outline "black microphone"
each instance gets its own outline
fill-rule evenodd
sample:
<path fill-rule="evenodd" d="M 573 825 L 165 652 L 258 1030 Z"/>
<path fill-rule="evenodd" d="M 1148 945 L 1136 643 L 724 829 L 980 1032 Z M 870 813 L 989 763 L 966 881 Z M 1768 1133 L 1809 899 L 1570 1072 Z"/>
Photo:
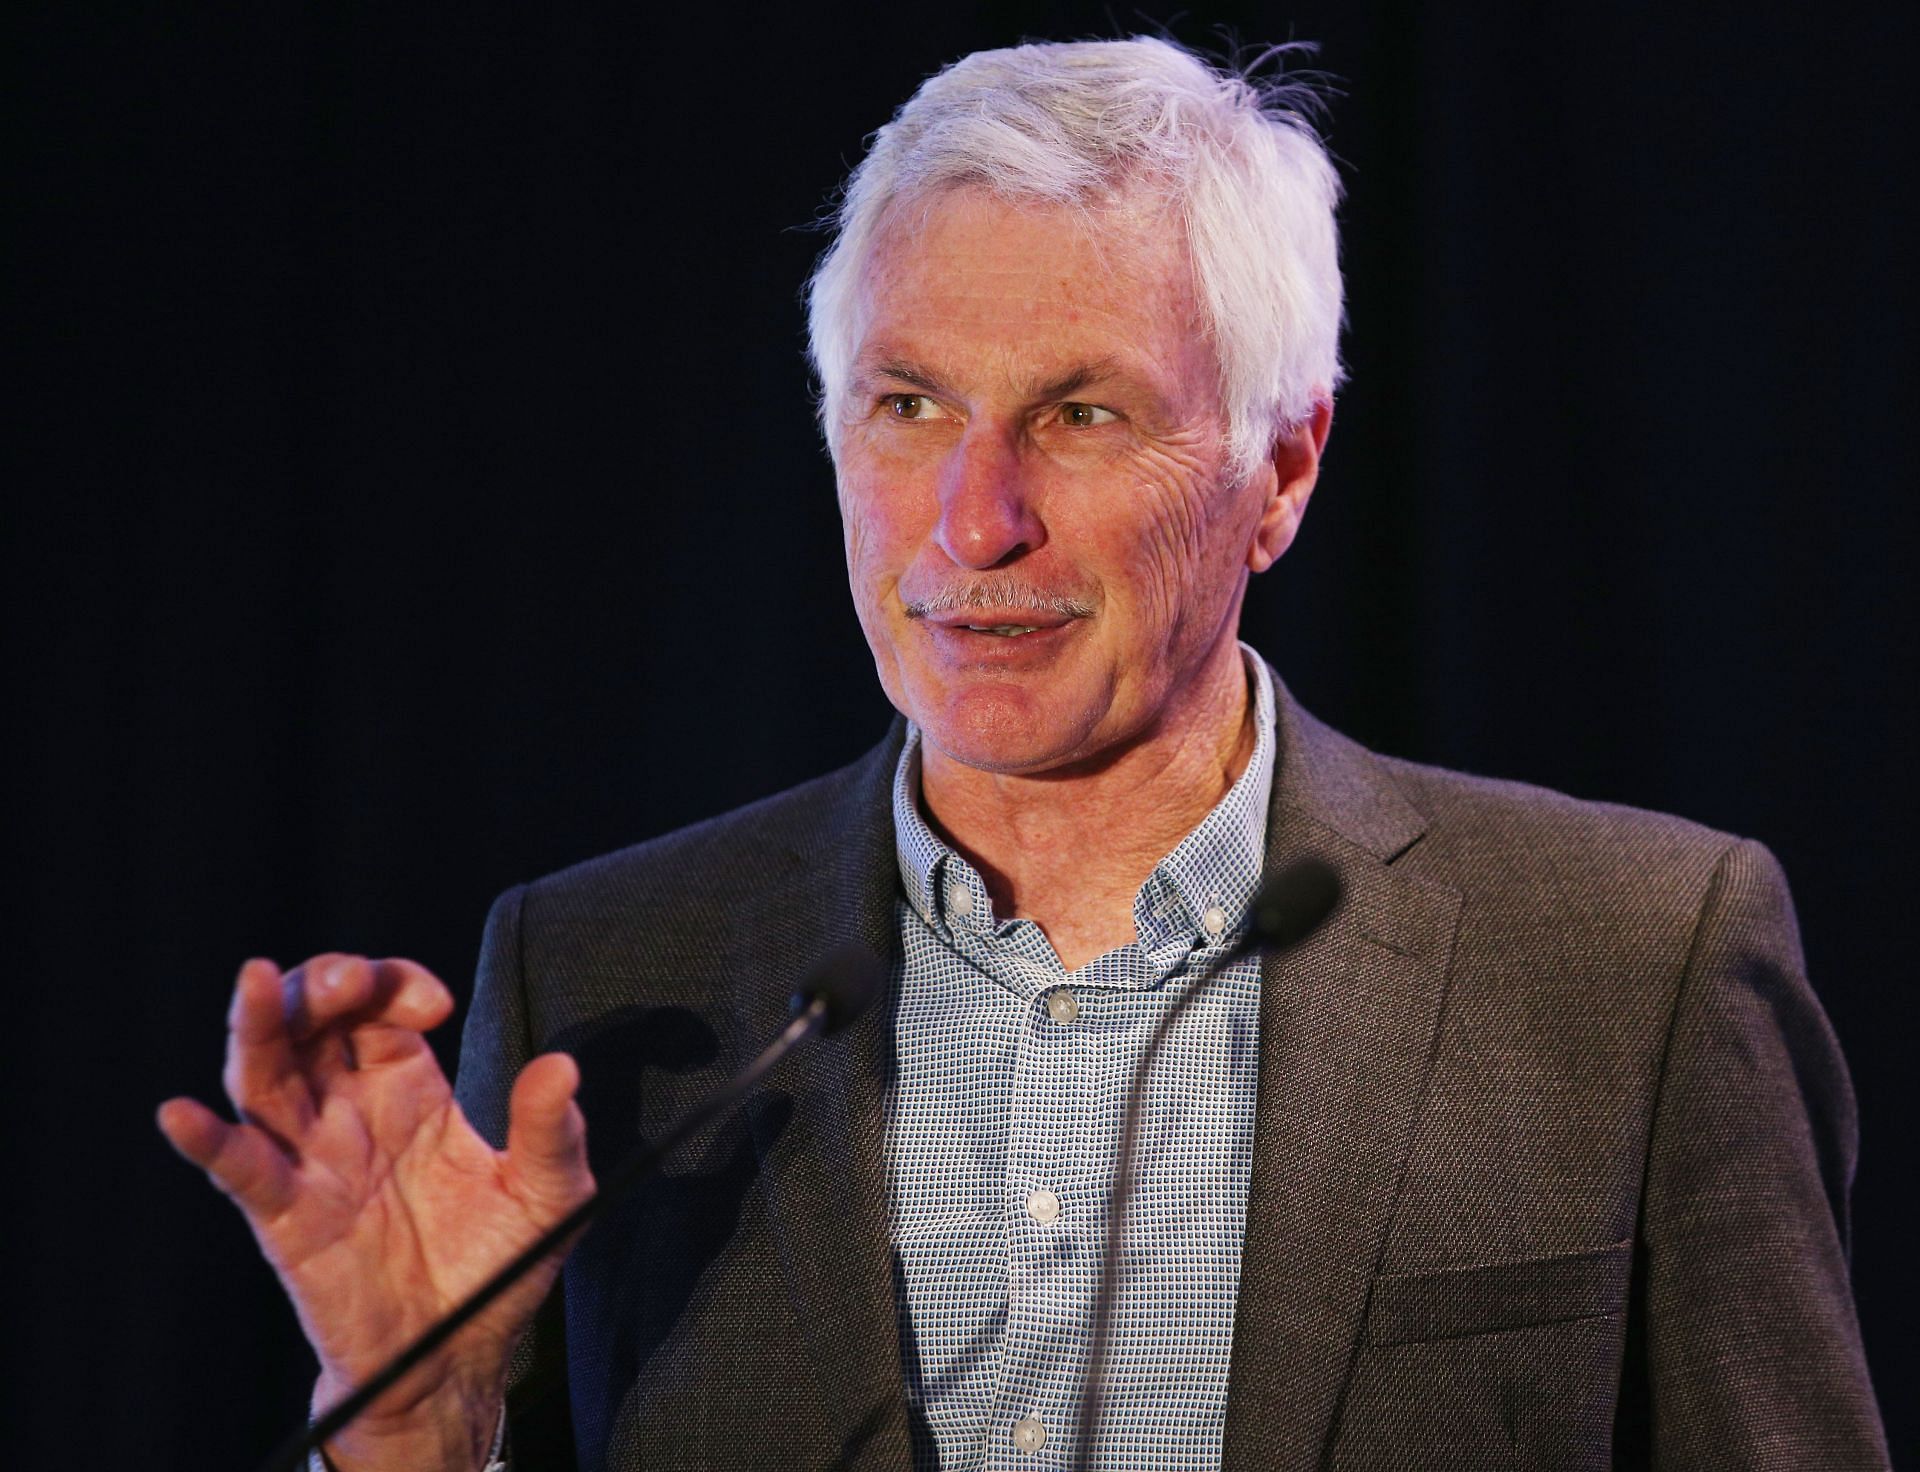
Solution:
<path fill-rule="evenodd" d="M 308 1456 L 556 1249 L 590 1224 L 610 1204 L 657 1170 L 664 1159 L 696 1132 L 739 1101 L 804 1040 L 838 1032 L 872 1006 L 885 985 L 885 967 L 866 947 L 851 943 L 827 953 L 805 976 L 791 999 L 792 1019 L 775 1039 L 742 1070 L 680 1117 L 655 1140 L 640 1145 L 600 1183 L 595 1193 L 543 1233 L 356 1390 L 307 1427 L 292 1433 L 261 1466 L 261 1472 L 297 1472 Z"/>
<path fill-rule="evenodd" d="M 1246 930 L 1234 945 L 1205 966 L 1159 1021 L 1133 1073 L 1123 1123 L 1095 1303 L 1093 1332 L 1074 1445 L 1074 1472 L 1085 1472 L 1090 1463 L 1092 1438 L 1101 1409 L 1115 1283 L 1127 1208 L 1133 1191 L 1135 1146 L 1146 1080 L 1159 1049 L 1181 1015 L 1220 973 L 1252 952 L 1281 952 L 1303 942 L 1333 913 L 1343 893 L 1339 877 L 1325 861 L 1308 855 L 1263 880 L 1249 906 Z"/>

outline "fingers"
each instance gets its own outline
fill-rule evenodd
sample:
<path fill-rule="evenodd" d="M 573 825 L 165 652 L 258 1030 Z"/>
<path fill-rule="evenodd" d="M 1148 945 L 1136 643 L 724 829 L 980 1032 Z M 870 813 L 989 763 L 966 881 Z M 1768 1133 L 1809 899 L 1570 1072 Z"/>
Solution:
<path fill-rule="evenodd" d="M 371 960 L 356 955 L 328 954 L 307 961 L 287 974 L 285 1006 L 291 1036 L 300 1041 L 341 1024 L 395 1026 L 419 1032 L 431 1030 L 452 1013 L 453 1001 L 450 991 L 424 966 L 406 959 Z"/>
<path fill-rule="evenodd" d="M 195 1100 L 177 1097 L 161 1104 L 155 1119 L 162 1133 L 181 1155 L 205 1171 L 215 1184 L 255 1219 L 271 1218 L 291 1203 L 295 1184 L 292 1164 L 266 1132 L 252 1126 L 229 1124 Z"/>
<path fill-rule="evenodd" d="M 364 1068 L 398 1061 L 428 1052 L 422 1035 L 443 1023 L 454 1010 L 454 1000 L 448 988 L 432 973 L 416 962 L 397 958 L 371 962 L 359 961 L 371 976 L 370 994 L 360 1009 L 343 1009 L 337 1019 L 351 1026 L 350 1042 L 355 1066 Z"/>
<path fill-rule="evenodd" d="M 414 962 L 330 953 L 315 957 L 282 975 L 270 961 L 250 960 L 241 969 L 230 1014 L 225 1088 L 236 1111 L 290 1141 L 297 1141 L 311 1124 L 322 1099 L 341 1074 L 410 1058 L 428 1052 L 420 1034 L 444 1021 L 454 1008 L 451 993 L 430 971 Z"/>
<path fill-rule="evenodd" d="M 575 1097 L 579 1084 L 579 1070 L 573 1059 L 564 1053 L 542 1055 L 527 1064 L 514 1084 L 509 1103 L 508 1158 L 513 1171 L 534 1195 L 553 1207 L 570 1206 L 592 1190 L 592 1177 L 587 1162 L 585 1121 Z"/>
<path fill-rule="evenodd" d="M 397 1062 L 429 1053 L 421 1034 L 443 1023 L 455 1007 L 451 993 L 427 968 L 406 959 L 369 960 L 358 956 L 329 955 L 318 957 L 289 973 L 289 1015 L 297 1052 L 317 1092 L 323 1092 L 340 1073 Z"/>
<path fill-rule="evenodd" d="M 285 974 L 282 991 L 283 1014 L 290 1039 L 302 1041 L 337 1024 L 342 1019 L 376 1002 L 377 985 L 376 968 L 363 957 L 336 953 L 328 953 L 308 959 Z"/>
<path fill-rule="evenodd" d="M 228 1043 L 223 1082 L 229 1100 L 241 1117 L 256 1119 L 285 1136 L 298 1135 L 312 1116 L 312 1101 L 293 1045 L 286 998 L 286 981 L 272 961 L 254 958 L 241 965 L 228 1017 Z"/>

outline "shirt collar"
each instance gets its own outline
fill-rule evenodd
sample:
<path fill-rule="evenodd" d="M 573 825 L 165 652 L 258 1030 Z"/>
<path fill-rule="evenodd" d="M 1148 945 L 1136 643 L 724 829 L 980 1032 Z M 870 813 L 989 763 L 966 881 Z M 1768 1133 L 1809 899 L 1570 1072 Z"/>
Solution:
<path fill-rule="evenodd" d="M 1205 947 L 1230 940 L 1240 928 L 1261 875 L 1274 770 L 1275 710 L 1272 677 L 1263 659 L 1244 643 L 1240 644 L 1254 698 L 1255 748 L 1242 775 L 1202 821 L 1159 863 L 1136 895 L 1134 911 L 1140 945 L 1157 958 L 1164 954 L 1168 970 L 1196 946 Z M 990 901 L 973 867 L 935 835 L 920 812 L 921 732 L 909 721 L 893 784 L 893 814 L 899 872 L 908 902 L 930 927 L 949 937 L 949 893 L 963 891 L 969 930 L 991 927 Z"/>

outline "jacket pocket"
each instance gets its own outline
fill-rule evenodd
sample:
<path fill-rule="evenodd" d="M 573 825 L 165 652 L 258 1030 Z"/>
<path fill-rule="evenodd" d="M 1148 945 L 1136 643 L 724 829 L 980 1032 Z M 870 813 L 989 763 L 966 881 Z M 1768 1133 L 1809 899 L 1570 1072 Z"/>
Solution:
<path fill-rule="evenodd" d="M 1626 1306 L 1633 1245 L 1630 1240 L 1597 1249 L 1571 1254 L 1409 1274 L 1377 1275 L 1368 1302 L 1366 1337 L 1370 1344 L 1386 1345 L 1448 1338 L 1617 1313 Z"/>

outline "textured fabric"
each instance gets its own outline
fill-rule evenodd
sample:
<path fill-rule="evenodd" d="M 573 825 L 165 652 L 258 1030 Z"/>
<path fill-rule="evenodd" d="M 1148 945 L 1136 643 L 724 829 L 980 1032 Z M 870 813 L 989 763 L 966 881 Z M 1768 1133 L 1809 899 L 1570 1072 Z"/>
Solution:
<path fill-rule="evenodd" d="M 1275 680 L 1276 766 L 1265 841 L 1269 867 L 1317 853 L 1343 881 L 1343 904 L 1313 939 L 1261 967 L 1259 1081 L 1221 1466 L 1272 1472 L 1330 1468 L 1878 1468 L 1888 1464 L 1846 1280 L 1845 1205 L 1857 1147 L 1852 1095 L 1832 1033 L 1808 987 L 1784 877 L 1766 848 L 1683 820 L 1377 756 L 1316 721 Z M 916 1438 L 901 1361 L 884 1149 L 886 1091 L 894 1072 L 894 1000 L 786 1064 L 739 1114 L 718 1123 L 582 1241 L 517 1358 L 508 1432 L 513 1469 L 905 1468 Z M 783 1024 L 789 987 L 815 956 L 849 940 L 894 954 L 900 886 L 889 797 L 905 733 L 902 724 L 855 765 L 741 811 L 509 891 L 491 913 L 456 1086 L 464 1109 L 488 1138 L 503 1140 L 511 1079 L 535 1052 L 564 1047 L 580 1060 L 593 1164 L 601 1171 L 754 1053 Z"/>
<path fill-rule="evenodd" d="M 1262 870 L 1274 755 L 1272 687 L 1265 663 L 1246 651 L 1256 743 L 1246 768 L 1219 802 L 1152 872 L 1134 900 L 1135 941 L 1067 973 L 1043 931 L 1029 919 L 998 920 L 980 874 L 932 832 L 918 810 L 920 734 L 910 725 L 893 784 L 892 809 L 902 887 L 895 1082 L 889 1101 L 887 1142 L 892 1236 L 904 1283 L 902 1326 L 908 1397 L 931 1431 L 917 1458 L 927 1472 L 1071 1467 L 1121 1122 L 1132 1074 L 1162 1015 L 1238 937 Z M 1216 1466 L 1220 1456 L 1257 1087 L 1260 965 L 1250 957 L 1221 971 L 1172 1027 L 1150 1074 L 1115 1302 L 1115 1331 L 1094 1466 L 1114 1469 Z M 1035 1451 L 1016 1447 L 1014 1427 L 1045 1436 Z"/>

